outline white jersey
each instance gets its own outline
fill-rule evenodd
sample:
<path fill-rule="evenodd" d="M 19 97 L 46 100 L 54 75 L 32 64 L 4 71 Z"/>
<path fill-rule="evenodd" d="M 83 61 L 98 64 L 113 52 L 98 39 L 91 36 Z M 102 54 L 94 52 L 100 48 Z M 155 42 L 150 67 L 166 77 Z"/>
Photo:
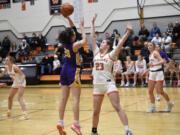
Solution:
<path fill-rule="evenodd" d="M 120 61 L 120 60 L 118 60 L 114 62 L 113 71 L 121 71 L 122 73 L 123 69 L 122 65 Z"/>
<path fill-rule="evenodd" d="M 13 86 L 16 86 L 21 83 L 23 78 L 22 77 L 18 72 L 17 74 L 14 70 L 15 66 L 13 63 L 12 67 L 11 72 L 8 67 L 6 67 L 9 75 L 13 80 Z M 25 79 L 22 85 L 23 86 L 25 87 L 26 81 Z"/>
<path fill-rule="evenodd" d="M 152 64 L 156 64 L 160 62 L 159 61 L 156 57 L 155 59 L 154 55 L 155 51 L 153 51 L 152 54 L 151 53 L 149 59 Z M 150 67 L 150 71 L 154 71 L 157 70 L 162 69 L 162 65 L 160 65 L 156 66 Z"/>
<path fill-rule="evenodd" d="M 118 59 L 117 58 L 115 55 L 115 50 L 111 51 L 112 52 L 105 54 L 103 57 L 102 54 L 100 54 L 98 46 L 94 52 L 93 52 L 94 54 L 94 58 L 93 62 L 94 60 L 93 75 L 93 80 L 94 78 L 93 83 L 96 84 L 106 84 L 108 82 L 115 82 L 112 73 L 114 60 Z"/>
<path fill-rule="evenodd" d="M 128 60 L 126 63 L 126 68 L 128 72 L 135 72 L 134 62 L 132 60 L 129 64 Z"/>
<path fill-rule="evenodd" d="M 146 61 L 143 59 L 142 61 L 138 61 L 137 59 L 136 64 L 136 66 L 135 67 L 137 72 L 141 72 L 146 70 L 147 69 L 146 65 Z"/>

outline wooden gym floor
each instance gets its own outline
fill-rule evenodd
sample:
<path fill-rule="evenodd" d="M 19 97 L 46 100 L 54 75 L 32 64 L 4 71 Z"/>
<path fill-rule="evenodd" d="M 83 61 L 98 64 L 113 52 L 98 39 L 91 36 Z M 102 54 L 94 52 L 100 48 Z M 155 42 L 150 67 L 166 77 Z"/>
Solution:
<path fill-rule="evenodd" d="M 2 116 L 7 110 L 7 101 L 8 95 L 10 88 L 0 88 L 0 135 L 58 135 L 58 131 L 56 129 L 56 125 L 58 121 L 58 107 L 59 101 L 61 94 L 60 88 L 56 85 L 41 85 L 34 87 L 35 86 L 30 86 L 25 89 L 24 97 L 27 107 L 30 118 L 29 120 L 20 120 L 22 113 L 16 95 L 14 102 L 12 114 L 12 118 L 6 118 Z M 166 104 L 162 97 L 160 102 L 156 102 L 157 108 L 159 112 L 151 114 L 145 112 L 149 106 L 148 92 L 147 88 L 119 88 L 120 97 L 121 101 L 121 105 L 127 113 L 129 119 L 129 123 L 130 127 L 134 133 L 134 135 L 180 135 L 180 88 L 164 88 L 168 93 L 170 97 L 175 103 L 175 105 L 171 113 L 165 113 L 162 111 L 166 108 Z M 100 121 L 98 129 L 100 135 L 124 135 L 124 128 L 119 119 L 116 113 L 112 107 L 106 95 L 105 97 L 100 117 Z M 82 88 L 81 100 L 80 105 L 80 122 L 82 127 L 82 131 L 84 135 L 90 135 L 91 131 L 92 115 L 92 88 Z M 65 116 L 65 128 L 68 135 L 75 135 L 75 133 L 71 131 L 70 127 L 73 122 L 73 116 L 71 104 L 71 97 L 67 105 Z"/>

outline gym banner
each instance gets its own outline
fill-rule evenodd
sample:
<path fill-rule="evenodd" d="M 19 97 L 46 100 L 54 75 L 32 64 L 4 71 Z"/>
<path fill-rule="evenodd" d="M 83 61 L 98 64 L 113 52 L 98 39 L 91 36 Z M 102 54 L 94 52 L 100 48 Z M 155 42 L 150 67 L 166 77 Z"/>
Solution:
<path fill-rule="evenodd" d="M 10 0 L 0 0 L 0 9 L 3 8 L 3 9 L 8 8 L 12 7 L 11 6 Z"/>
<path fill-rule="evenodd" d="M 60 12 L 60 7 L 62 3 L 62 0 L 49 0 L 50 9 L 50 13 L 51 15 L 55 14 L 59 14 Z"/>

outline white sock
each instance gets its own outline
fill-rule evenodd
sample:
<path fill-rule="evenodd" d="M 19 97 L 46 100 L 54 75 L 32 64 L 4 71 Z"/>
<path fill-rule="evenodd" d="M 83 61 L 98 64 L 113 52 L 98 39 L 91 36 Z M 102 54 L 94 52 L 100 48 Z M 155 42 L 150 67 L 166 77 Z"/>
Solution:
<path fill-rule="evenodd" d="M 27 115 L 27 112 L 26 111 L 22 112 Z"/>
<path fill-rule="evenodd" d="M 151 104 L 151 107 L 155 108 L 156 107 L 155 104 Z"/>
<path fill-rule="evenodd" d="M 64 124 L 63 120 L 59 120 L 60 125 L 63 126 L 64 126 Z"/>
<path fill-rule="evenodd" d="M 127 125 L 124 126 L 126 131 L 129 130 L 129 126 Z"/>
<path fill-rule="evenodd" d="M 10 112 L 12 111 L 8 109 L 8 112 Z"/>
<path fill-rule="evenodd" d="M 80 125 L 78 120 L 74 120 L 74 123 L 78 125 L 80 128 Z"/>

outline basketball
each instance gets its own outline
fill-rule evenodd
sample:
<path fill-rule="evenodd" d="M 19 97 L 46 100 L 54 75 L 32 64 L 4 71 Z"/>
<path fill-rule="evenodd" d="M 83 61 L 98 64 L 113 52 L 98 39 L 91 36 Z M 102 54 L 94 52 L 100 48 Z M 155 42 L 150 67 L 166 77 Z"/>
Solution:
<path fill-rule="evenodd" d="M 60 10 L 63 16 L 65 17 L 69 16 L 73 13 L 74 9 L 73 5 L 71 5 L 71 4 L 67 2 L 63 4 L 62 5 L 60 8 Z"/>

